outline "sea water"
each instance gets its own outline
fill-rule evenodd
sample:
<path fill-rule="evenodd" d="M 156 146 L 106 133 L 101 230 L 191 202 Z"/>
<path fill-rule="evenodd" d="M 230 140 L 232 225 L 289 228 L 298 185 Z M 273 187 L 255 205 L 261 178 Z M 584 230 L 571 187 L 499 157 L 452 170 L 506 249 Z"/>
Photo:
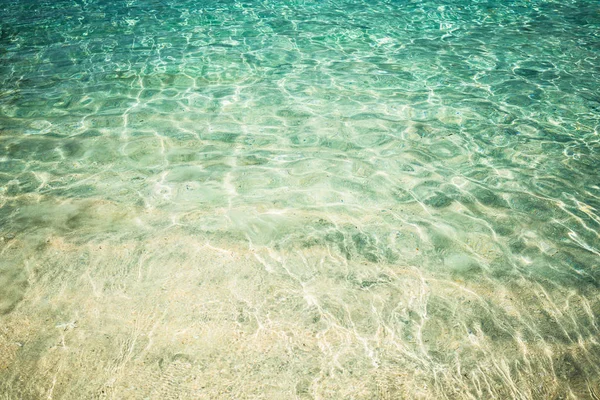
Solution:
<path fill-rule="evenodd" d="M 600 6 L 596 1 L 496 0 L 481 1 L 335 0 L 192 1 L 188 0 L 4 0 L 0 12 L 0 394 L 2 399 L 443 399 L 600 398 Z"/>

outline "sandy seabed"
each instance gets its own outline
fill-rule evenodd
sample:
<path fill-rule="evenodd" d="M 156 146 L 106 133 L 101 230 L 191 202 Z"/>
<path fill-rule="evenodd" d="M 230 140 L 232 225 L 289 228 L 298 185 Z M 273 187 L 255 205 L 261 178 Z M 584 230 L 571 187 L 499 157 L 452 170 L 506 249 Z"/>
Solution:
<path fill-rule="evenodd" d="M 356 233 L 345 235 L 318 235 L 324 226 L 338 231 L 371 223 L 366 216 L 328 222 L 326 215 L 316 212 L 264 212 L 288 230 L 274 236 L 292 238 L 273 246 L 268 237 L 261 243 L 228 231 L 193 229 L 207 220 L 232 219 L 226 210 L 214 214 L 188 213 L 184 223 L 159 224 L 167 219 L 158 209 L 133 218 L 115 204 L 90 200 L 40 206 L 54 209 L 53 230 L 38 229 L 35 235 L 10 235 L 2 238 L 2 309 L 0 338 L 0 399 L 194 399 L 198 398 L 265 399 L 285 398 L 308 399 L 504 399 L 597 398 L 600 394 L 599 296 L 593 282 L 575 287 L 559 286 L 539 277 L 513 274 L 495 278 L 486 272 L 421 268 L 418 264 L 420 248 L 414 247 L 413 264 L 379 254 L 373 261 Z M 478 250 L 491 260 L 495 255 L 493 248 Z M 256 217 L 246 217 L 249 228 L 260 223 Z M 70 224 L 74 231 L 57 230 Z"/>

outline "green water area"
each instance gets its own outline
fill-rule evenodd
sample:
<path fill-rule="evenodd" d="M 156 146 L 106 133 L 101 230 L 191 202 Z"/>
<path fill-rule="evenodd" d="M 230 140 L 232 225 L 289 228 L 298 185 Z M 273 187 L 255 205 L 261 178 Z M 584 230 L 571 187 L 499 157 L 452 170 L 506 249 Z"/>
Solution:
<path fill-rule="evenodd" d="M 600 399 L 600 2 L 588 0 L 212 0 L 0 0 L 0 399 Z"/>

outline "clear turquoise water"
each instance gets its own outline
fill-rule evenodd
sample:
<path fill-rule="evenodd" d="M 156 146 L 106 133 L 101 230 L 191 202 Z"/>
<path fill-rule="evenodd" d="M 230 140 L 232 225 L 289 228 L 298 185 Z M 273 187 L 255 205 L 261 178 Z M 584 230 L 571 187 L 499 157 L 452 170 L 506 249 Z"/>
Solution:
<path fill-rule="evenodd" d="M 485 398 L 600 398 L 600 235 L 600 5 L 593 1 L 173 1 L 22 1 L 3 1 L 0 13 L 0 389 L 3 398 L 312 398 L 316 399 Z"/>

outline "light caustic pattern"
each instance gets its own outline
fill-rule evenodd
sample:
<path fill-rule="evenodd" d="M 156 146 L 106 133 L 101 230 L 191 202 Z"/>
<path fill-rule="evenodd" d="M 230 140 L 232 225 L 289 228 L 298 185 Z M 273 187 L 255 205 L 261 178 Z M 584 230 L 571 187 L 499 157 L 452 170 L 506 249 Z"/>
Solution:
<path fill-rule="evenodd" d="M 600 7 L 594 1 L 227 1 L 21 1 L 4 1 L 0 21 L 0 399 L 167 399 L 171 398 L 358 399 L 491 399 L 600 398 L 600 174 Z"/>

